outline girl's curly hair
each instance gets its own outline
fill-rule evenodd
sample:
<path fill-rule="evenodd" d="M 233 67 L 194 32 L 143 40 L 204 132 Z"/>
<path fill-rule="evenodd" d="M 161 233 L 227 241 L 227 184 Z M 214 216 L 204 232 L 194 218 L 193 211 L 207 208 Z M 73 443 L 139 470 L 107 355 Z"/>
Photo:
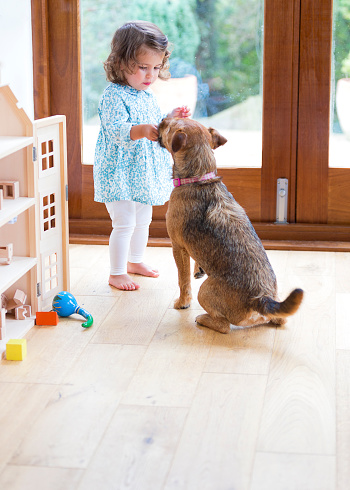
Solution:
<path fill-rule="evenodd" d="M 169 59 L 170 55 L 168 39 L 156 25 L 152 23 L 144 21 L 132 21 L 125 24 L 116 31 L 111 42 L 111 52 L 104 64 L 107 80 L 111 82 L 126 85 L 127 83 L 124 77 L 121 69 L 121 65 L 126 66 L 127 70 L 131 70 L 131 65 L 137 61 L 137 56 L 143 46 L 165 54 L 159 74 L 159 78 L 166 79 L 170 77 L 169 68 Z"/>

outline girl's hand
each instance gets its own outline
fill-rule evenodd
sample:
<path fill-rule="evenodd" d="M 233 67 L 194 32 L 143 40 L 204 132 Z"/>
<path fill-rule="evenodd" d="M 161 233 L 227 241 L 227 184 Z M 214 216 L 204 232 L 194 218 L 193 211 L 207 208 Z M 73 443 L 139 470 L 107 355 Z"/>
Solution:
<path fill-rule="evenodd" d="M 156 125 L 152 125 L 151 124 L 147 125 L 144 125 L 144 137 L 151 141 L 158 141 L 158 129 Z"/>
<path fill-rule="evenodd" d="M 167 115 L 170 117 L 175 117 L 186 118 L 191 116 L 191 112 L 188 106 L 182 106 L 177 108 L 176 108 Z"/>
<path fill-rule="evenodd" d="M 146 124 L 139 124 L 141 125 L 132 126 L 131 130 L 130 131 L 130 137 L 132 140 L 136 140 L 140 139 L 144 137 L 151 141 L 157 141 L 158 139 L 158 129 L 156 125 Z"/>

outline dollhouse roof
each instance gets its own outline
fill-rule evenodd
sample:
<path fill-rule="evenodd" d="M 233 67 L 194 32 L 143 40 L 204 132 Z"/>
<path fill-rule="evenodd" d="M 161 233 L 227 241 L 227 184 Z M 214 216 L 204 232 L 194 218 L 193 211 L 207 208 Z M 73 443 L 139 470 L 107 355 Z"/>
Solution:
<path fill-rule="evenodd" d="M 10 85 L 0 86 L 0 113 L 5 116 L 0 119 L 0 136 L 33 136 L 32 122 L 23 109 L 18 106 L 18 101 L 9 86 Z"/>

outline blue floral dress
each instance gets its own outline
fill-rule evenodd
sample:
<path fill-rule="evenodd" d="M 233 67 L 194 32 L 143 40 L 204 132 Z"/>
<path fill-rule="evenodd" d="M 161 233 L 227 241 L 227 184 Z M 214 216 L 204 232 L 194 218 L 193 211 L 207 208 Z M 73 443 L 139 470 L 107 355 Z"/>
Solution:
<path fill-rule="evenodd" d="M 140 91 L 128 86 L 110 83 L 104 91 L 100 101 L 98 111 L 101 124 L 95 152 L 94 167 L 94 199 L 98 202 L 109 202 L 123 200 L 129 200 L 151 205 L 161 205 L 168 201 L 173 188 L 172 179 L 172 158 L 169 152 L 157 143 L 144 138 L 134 141 L 130 139 L 130 130 L 133 125 L 146 124 L 159 124 L 163 116 L 154 95 L 150 90 Z"/>

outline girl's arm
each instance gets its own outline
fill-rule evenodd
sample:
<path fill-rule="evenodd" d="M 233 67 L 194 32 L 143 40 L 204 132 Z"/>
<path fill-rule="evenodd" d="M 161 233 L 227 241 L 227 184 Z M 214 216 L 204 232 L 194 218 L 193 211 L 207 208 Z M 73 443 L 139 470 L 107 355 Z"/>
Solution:
<path fill-rule="evenodd" d="M 145 137 L 151 141 L 158 141 L 158 130 L 156 125 L 146 124 L 136 125 L 131 127 L 130 132 L 130 136 L 131 140 L 137 140 Z M 189 108 L 187 106 L 183 106 L 174 109 L 167 115 L 170 117 L 180 117 L 185 118 L 190 117 L 191 113 Z"/>
<path fill-rule="evenodd" d="M 151 141 L 157 141 L 158 139 L 158 130 L 156 125 L 148 124 L 139 124 L 141 125 L 136 125 L 131 127 L 130 132 L 130 136 L 131 140 L 136 140 L 140 139 L 144 137 Z"/>

